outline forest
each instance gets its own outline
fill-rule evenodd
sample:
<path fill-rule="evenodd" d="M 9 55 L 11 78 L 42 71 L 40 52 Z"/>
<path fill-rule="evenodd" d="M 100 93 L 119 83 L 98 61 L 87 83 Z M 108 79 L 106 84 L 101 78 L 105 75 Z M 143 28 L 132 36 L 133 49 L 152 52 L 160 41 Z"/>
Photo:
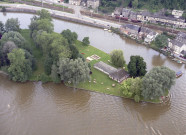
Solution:
<path fill-rule="evenodd" d="M 112 12 L 115 8 L 116 7 L 128 7 L 138 9 L 147 9 L 152 12 L 155 12 L 159 10 L 163 9 L 163 8 L 172 10 L 173 9 L 186 10 L 186 0 L 101 0 L 99 10 L 105 13 L 107 13 Z"/>

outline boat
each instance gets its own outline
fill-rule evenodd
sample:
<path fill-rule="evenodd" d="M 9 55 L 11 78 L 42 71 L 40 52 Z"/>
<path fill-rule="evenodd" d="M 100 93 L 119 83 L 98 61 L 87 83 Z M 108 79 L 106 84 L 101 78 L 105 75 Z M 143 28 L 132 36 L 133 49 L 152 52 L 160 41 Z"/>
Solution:
<path fill-rule="evenodd" d="M 110 30 L 108 30 L 108 32 L 113 32 Z"/>
<path fill-rule="evenodd" d="M 183 73 L 182 72 L 182 71 L 178 71 L 176 74 L 176 78 L 180 77 L 180 75 L 181 77 Z"/>
<path fill-rule="evenodd" d="M 104 31 L 108 31 L 109 30 L 105 28 Z"/>
<path fill-rule="evenodd" d="M 180 64 L 184 62 L 181 62 L 183 61 L 177 60 L 177 63 L 181 63 Z"/>

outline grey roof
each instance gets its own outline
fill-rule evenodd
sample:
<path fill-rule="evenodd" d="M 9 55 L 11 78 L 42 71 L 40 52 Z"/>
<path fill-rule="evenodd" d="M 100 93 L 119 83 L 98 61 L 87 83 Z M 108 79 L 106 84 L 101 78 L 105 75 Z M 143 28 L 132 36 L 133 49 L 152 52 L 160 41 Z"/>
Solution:
<path fill-rule="evenodd" d="M 125 28 L 127 28 L 137 31 L 139 31 L 140 27 L 140 26 L 129 24 L 124 25 Z"/>
<path fill-rule="evenodd" d="M 184 49 L 183 51 L 182 49 L 181 54 L 186 55 L 186 51 Z"/>
<path fill-rule="evenodd" d="M 147 33 L 148 34 L 152 32 L 154 32 L 154 31 L 150 29 L 145 27 L 141 27 L 141 28 L 140 32 Z"/>
<path fill-rule="evenodd" d="M 183 43 L 186 44 L 186 33 L 180 32 L 177 34 L 176 40 L 178 40 L 178 41 Z"/>
<path fill-rule="evenodd" d="M 118 69 L 117 71 L 109 74 L 109 76 L 114 78 L 115 79 L 120 80 L 118 81 L 122 81 L 122 80 L 126 75 L 128 78 L 129 74 L 123 69 Z"/>
<path fill-rule="evenodd" d="M 180 47 L 181 47 L 185 44 L 181 42 L 180 42 L 177 40 L 171 40 L 170 42 L 174 45 Z"/>
<path fill-rule="evenodd" d="M 128 17 L 131 11 L 131 9 L 123 8 L 122 13 L 123 17 Z"/>
<path fill-rule="evenodd" d="M 99 62 L 95 64 L 94 63 L 94 67 L 102 70 L 108 74 L 112 73 L 117 71 L 117 69 L 101 61 Z"/>
<path fill-rule="evenodd" d="M 122 12 L 122 8 L 118 7 L 116 7 L 114 13 L 115 14 L 120 15 Z"/>

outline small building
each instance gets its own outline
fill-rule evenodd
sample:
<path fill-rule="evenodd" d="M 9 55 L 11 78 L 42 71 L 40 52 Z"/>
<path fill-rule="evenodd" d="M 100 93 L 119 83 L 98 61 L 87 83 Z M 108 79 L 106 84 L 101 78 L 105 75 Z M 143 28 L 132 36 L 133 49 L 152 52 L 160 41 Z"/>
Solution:
<path fill-rule="evenodd" d="M 123 8 L 122 12 L 122 16 L 125 18 L 129 18 L 130 13 L 131 11 L 131 9 Z"/>
<path fill-rule="evenodd" d="M 184 56 L 186 53 L 186 33 L 180 32 L 179 32 L 174 40 L 170 40 L 168 45 L 174 53 L 180 55 Z"/>
<path fill-rule="evenodd" d="M 80 6 L 79 5 L 81 4 L 81 0 L 69 0 L 69 4 L 74 5 Z"/>
<path fill-rule="evenodd" d="M 118 83 L 122 83 L 121 82 L 129 77 L 129 74 L 123 69 L 117 69 L 101 61 L 99 62 L 95 64 L 94 63 L 94 68 L 95 68 L 102 72 L 106 74 L 112 79 L 118 82 Z"/>
<path fill-rule="evenodd" d="M 137 22 L 137 12 L 131 11 L 129 17 L 129 19 L 133 22 Z"/>
<path fill-rule="evenodd" d="M 98 0 L 87 0 L 87 7 L 91 7 L 91 8 L 95 9 L 99 7 L 100 1 Z"/>
<path fill-rule="evenodd" d="M 153 30 L 145 27 L 141 27 L 140 30 L 139 34 L 139 38 L 144 38 L 149 34 L 152 32 L 153 32 Z"/>
<path fill-rule="evenodd" d="M 151 32 L 148 34 L 147 35 L 144 41 L 146 42 L 144 43 L 150 44 L 154 39 L 155 41 L 155 39 L 158 35 L 158 33 L 153 31 L 154 32 Z"/>
<path fill-rule="evenodd" d="M 186 49 L 186 42 L 184 43 L 181 42 L 177 40 L 170 40 L 169 44 L 168 45 L 175 54 L 184 56 Z"/>
<path fill-rule="evenodd" d="M 114 11 L 114 15 L 116 16 L 120 16 L 122 13 L 122 8 L 118 7 L 116 7 Z"/>
<path fill-rule="evenodd" d="M 183 15 L 183 11 L 179 10 L 174 10 L 173 9 L 172 14 L 175 18 L 179 18 Z"/>
<path fill-rule="evenodd" d="M 138 38 L 138 34 L 140 30 L 140 26 L 131 24 L 125 24 L 127 25 L 122 25 L 120 28 L 120 30 L 121 32 L 134 38 Z"/>

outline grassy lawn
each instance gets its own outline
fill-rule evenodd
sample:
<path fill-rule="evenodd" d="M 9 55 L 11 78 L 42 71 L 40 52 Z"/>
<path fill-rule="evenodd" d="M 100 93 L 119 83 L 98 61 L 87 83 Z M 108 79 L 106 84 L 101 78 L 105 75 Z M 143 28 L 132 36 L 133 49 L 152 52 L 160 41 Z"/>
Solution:
<path fill-rule="evenodd" d="M 39 75 L 44 74 L 44 65 L 42 53 L 35 45 L 34 42 L 30 37 L 30 31 L 27 29 L 23 29 L 25 30 L 21 30 L 20 32 L 23 37 L 27 40 L 27 43 L 31 45 L 32 52 L 34 57 L 36 60 L 36 69 L 37 70 L 33 71 L 32 75 L 29 80 L 31 81 L 35 81 L 38 80 L 38 76 L 41 76 Z"/>
<path fill-rule="evenodd" d="M 91 78 L 91 82 L 80 83 L 78 86 L 78 88 L 80 88 L 93 91 L 109 94 L 111 95 L 122 96 L 120 92 L 120 84 L 117 82 L 109 78 L 108 75 L 105 74 L 98 70 L 93 67 L 94 64 L 100 61 L 102 61 L 112 66 L 110 62 L 107 60 L 110 60 L 110 55 L 94 47 L 89 45 L 90 46 L 85 46 L 79 41 L 77 41 L 76 44 L 76 46 L 80 53 L 86 58 L 95 54 L 102 58 L 98 59 L 100 60 L 94 60 L 90 62 L 91 66 L 92 73 Z M 113 84 L 117 85 L 114 87 L 112 87 L 112 83 Z M 96 83 L 93 82 L 94 78 L 96 81 Z"/>

